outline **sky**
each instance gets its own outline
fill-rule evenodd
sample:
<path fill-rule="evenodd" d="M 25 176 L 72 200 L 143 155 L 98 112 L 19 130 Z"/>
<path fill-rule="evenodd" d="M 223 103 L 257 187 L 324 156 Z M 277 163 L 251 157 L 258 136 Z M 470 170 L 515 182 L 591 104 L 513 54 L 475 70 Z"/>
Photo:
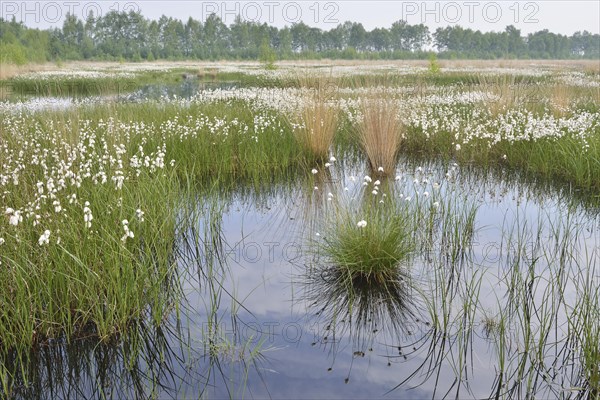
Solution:
<path fill-rule="evenodd" d="M 1 16 L 6 20 L 13 17 L 31 27 L 47 28 L 61 26 L 65 15 L 69 12 L 83 18 L 92 10 L 97 15 L 111 11 L 140 10 L 146 18 L 157 19 L 163 14 L 186 21 L 190 17 L 201 21 L 212 13 L 216 13 L 229 26 L 238 14 L 242 19 L 281 27 L 301 21 L 309 25 L 328 30 L 345 21 L 360 22 L 368 30 L 378 27 L 390 27 L 393 22 L 402 19 L 411 24 L 423 23 L 433 31 L 439 26 L 458 25 L 480 31 L 502 31 L 508 25 L 514 25 L 524 34 L 546 29 L 552 32 L 570 35 L 577 31 L 586 30 L 593 33 L 600 33 L 600 0 L 490 1 L 395 1 L 391 0 L 359 1 L 348 0 L 338 1 L 277 1 L 273 0 L 255 1 L 206 1 L 190 0 L 94 1 L 18 1 L 2 0 L 0 7 Z"/>

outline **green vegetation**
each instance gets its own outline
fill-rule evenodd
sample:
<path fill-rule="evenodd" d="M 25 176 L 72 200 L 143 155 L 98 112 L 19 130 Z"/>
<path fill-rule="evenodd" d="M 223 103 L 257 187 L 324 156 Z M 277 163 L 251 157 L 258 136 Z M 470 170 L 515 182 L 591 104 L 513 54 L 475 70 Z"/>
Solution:
<path fill-rule="evenodd" d="M 341 271 L 341 276 L 345 276 L 349 284 L 355 280 L 372 281 L 374 285 L 381 285 L 397 274 L 402 262 L 406 260 L 414 250 L 413 236 L 414 228 L 410 219 L 404 210 L 398 210 L 375 203 L 368 206 L 361 211 L 340 209 L 336 210 L 335 215 L 328 223 L 323 234 L 323 240 L 319 242 L 319 254 L 325 255 L 330 263 Z M 357 221 L 357 215 L 363 218 Z"/>
<path fill-rule="evenodd" d="M 60 342 L 59 352 L 78 343 L 89 352 L 120 348 L 118 373 L 138 397 L 159 396 L 162 375 L 172 379 L 179 371 L 156 372 L 171 360 L 161 330 L 173 330 L 177 338 L 195 340 L 209 365 L 206 381 L 229 368 L 234 378 L 222 380 L 232 398 L 243 395 L 250 365 L 259 370 L 267 349 L 264 337 L 238 337 L 239 312 L 249 311 L 228 283 L 237 281 L 228 258 L 225 214 L 249 204 L 276 220 L 268 222 L 298 228 L 288 240 L 306 240 L 315 259 L 298 262 L 308 287 L 305 295 L 320 317 L 327 319 L 326 335 L 353 333 L 353 358 L 364 357 L 379 331 L 387 332 L 393 340 L 383 342 L 389 364 L 414 356 L 420 362 L 403 366 L 398 382 L 436 381 L 432 397 L 440 394 L 437 377 L 448 373 L 458 398 L 473 380 L 473 347 L 487 339 L 495 373 L 489 395 L 496 398 L 551 397 L 569 391 L 582 398 L 599 395 L 599 299 L 596 246 L 596 216 L 555 195 L 546 216 L 543 200 L 536 200 L 536 222 L 519 202 L 538 193 L 522 177 L 566 183 L 593 198 L 600 189 L 600 129 L 596 86 L 559 84 L 562 74 L 539 80 L 503 75 L 479 76 L 441 71 L 404 77 L 362 76 L 348 84 L 343 78 L 311 76 L 268 81 L 272 91 L 222 90 L 197 98 L 125 103 L 82 104 L 63 111 L 40 110 L 12 112 L 13 103 L 4 103 L 0 125 L 0 377 L 4 396 L 29 397 L 41 388 L 36 354 Z M 197 288 L 205 308 L 199 318 L 203 330 L 178 331 L 189 280 Z M 238 73 L 212 71 L 173 70 L 136 77 L 136 85 L 163 78 L 175 83 L 189 73 L 197 79 L 221 79 Z M 82 93 L 110 92 L 123 78 L 81 78 Z M 503 222 L 490 227 L 478 208 L 495 202 L 498 209 L 509 203 Z M 194 370 L 198 355 L 185 347 L 172 358 L 182 357 L 185 369 Z M 36 85 L 31 90 L 61 93 L 68 80 L 57 79 L 52 90 Z M 416 93 L 401 90 L 411 78 L 421 84 Z M 91 375 L 88 380 L 109 386 L 108 377 Z M 230 319 L 235 327 L 230 338 L 221 323 Z M 543 101 L 527 102 L 532 86 Z M 69 358 L 54 357 L 67 364 L 88 362 Z M 455 83 L 472 79 L 474 91 Z M 487 182 L 485 173 L 495 173 L 501 178 Z M 260 77 L 246 77 L 248 85 L 260 82 Z M 306 213 L 303 220 L 289 210 Z M 420 80 L 432 76 L 429 87 Z M 490 248 L 498 253 L 487 259 Z"/>
<path fill-rule="evenodd" d="M 260 50 L 259 59 L 264 66 L 266 70 L 275 70 L 276 68 L 275 62 L 277 57 L 275 52 L 270 46 L 267 40 L 265 38 L 261 45 Z"/>
<path fill-rule="evenodd" d="M 429 57 L 429 65 L 428 72 L 432 75 L 437 75 L 441 72 L 441 68 L 436 55 L 435 53 L 431 53 Z"/>
<path fill-rule="evenodd" d="M 460 144 L 458 149 L 454 133 L 441 129 L 432 136 L 426 135 L 419 129 L 409 129 L 402 145 L 402 152 L 456 160 L 462 163 L 472 163 L 485 167 L 507 167 L 533 178 L 541 178 L 572 185 L 591 194 L 597 193 L 600 188 L 600 126 L 596 125 L 592 132 L 586 132 L 589 136 L 584 142 L 576 135 L 566 135 L 559 138 L 543 138 L 535 140 L 512 140 L 504 139 L 490 145 L 488 140 L 473 140 L 466 144 Z"/>
<path fill-rule="evenodd" d="M 190 18 L 185 22 L 164 16 L 157 21 L 144 18 L 140 12 L 120 12 L 112 11 L 102 16 L 89 15 L 84 22 L 73 15 L 67 15 L 61 29 L 48 30 L 30 29 L 15 21 L 0 20 L 0 64 L 22 64 L 28 62 L 71 60 L 151 61 L 161 59 L 173 60 L 192 59 L 212 60 L 229 59 L 272 60 L 275 54 L 279 59 L 427 59 L 431 54 L 424 50 L 433 43 L 441 58 L 488 59 L 506 58 L 545 59 L 598 58 L 600 54 L 600 41 L 598 35 L 587 32 L 576 32 L 570 36 L 557 34 L 544 30 L 522 36 L 520 31 L 511 25 L 501 32 L 482 32 L 457 26 L 438 28 L 432 33 L 424 24 L 410 25 L 402 20 L 395 22 L 388 28 L 378 28 L 368 31 L 359 23 L 345 22 L 327 31 L 310 27 L 302 22 L 281 29 L 256 22 L 243 21 L 239 17 L 229 27 L 214 13 L 203 22 Z"/>
<path fill-rule="evenodd" d="M 116 94 L 128 94 L 146 85 L 153 84 L 172 85 L 183 81 L 185 75 L 200 79 L 205 77 L 198 77 L 198 71 L 186 69 L 175 68 L 164 71 L 148 71 L 133 73 L 120 73 L 112 74 L 111 72 L 101 73 L 94 71 L 80 71 L 74 75 L 63 74 L 35 77 L 28 76 L 22 77 L 18 76 L 0 81 L 0 90 L 9 91 L 12 97 L 17 99 L 32 96 L 86 96 Z M 227 75 L 219 79 L 227 79 Z"/>

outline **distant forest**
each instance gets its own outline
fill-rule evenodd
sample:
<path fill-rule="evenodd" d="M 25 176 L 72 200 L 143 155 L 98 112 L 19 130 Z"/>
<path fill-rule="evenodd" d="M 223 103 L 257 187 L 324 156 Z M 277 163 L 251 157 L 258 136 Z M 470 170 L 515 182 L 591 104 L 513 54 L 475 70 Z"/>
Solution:
<path fill-rule="evenodd" d="M 203 22 L 189 18 L 187 22 L 163 16 L 157 21 L 144 18 L 139 12 L 113 12 L 97 18 L 91 14 L 84 20 L 67 14 L 62 27 L 44 30 L 29 28 L 19 22 L 0 19 L 0 62 L 16 64 L 35 62 L 70 60 L 116 60 L 137 61 L 162 59 L 167 60 L 186 60 L 190 59 L 211 60 L 263 60 L 269 63 L 279 59 L 426 59 L 434 49 L 439 58 L 478 59 L 515 58 L 524 59 L 543 59 L 600 58 L 600 35 L 587 32 L 575 32 L 571 37 L 543 30 L 523 36 L 520 31 L 511 25 L 501 32 L 480 32 L 458 26 L 438 28 L 432 34 L 424 24 L 410 25 L 400 19 L 389 28 L 378 28 L 368 31 L 360 23 L 346 22 L 330 30 L 323 30 L 300 23 L 279 29 L 270 25 L 244 21 L 238 18 L 229 27 L 214 13 Z"/>

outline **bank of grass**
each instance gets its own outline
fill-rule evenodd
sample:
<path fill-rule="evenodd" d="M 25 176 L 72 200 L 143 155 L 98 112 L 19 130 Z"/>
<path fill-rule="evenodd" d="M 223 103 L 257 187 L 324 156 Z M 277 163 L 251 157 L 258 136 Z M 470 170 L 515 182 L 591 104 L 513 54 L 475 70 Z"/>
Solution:
<path fill-rule="evenodd" d="M 523 173 L 530 178 L 540 178 L 570 185 L 577 189 L 596 194 L 600 189 L 600 131 L 592 132 L 587 141 L 587 146 L 583 147 L 581 140 L 575 137 L 567 136 L 554 139 L 541 139 L 534 141 L 518 141 L 510 142 L 504 139 L 490 147 L 488 140 L 474 140 L 461 146 L 460 150 L 456 149 L 454 135 L 447 132 L 440 131 L 433 137 L 425 137 L 419 130 L 413 130 L 408 133 L 401 149 L 402 152 L 435 158 L 453 159 L 464 164 L 473 164 L 485 167 L 506 167 Z"/>
<path fill-rule="evenodd" d="M 418 127 L 407 125 L 403 127 L 404 134 L 399 149 L 399 154 L 418 158 L 452 160 L 465 164 L 488 168 L 505 168 L 522 173 L 529 179 L 541 179 L 559 184 L 571 185 L 574 189 L 597 196 L 600 189 L 600 125 L 595 125 L 590 132 L 582 132 L 586 137 L 584 141 L 578 134 L 571 133 L 560 136 L 526 140 L 522 139 L 510 140 L 504 138 L 494 142 L 489 138 L 471 138 L 468 143 L 457 142 L 455 133 L 443 129 L 427 134 Z M 551 115 L 555 118 L 570 117 L 576 110 L 595 114 L 599 112 L 599 99 L 593 90 L 576 88 L 572 89 L 545 87 L 536 92 L 536 96 L 551 100 L 547 107 L 538 102 L 521 104 L 520 108 L 536 115 Z M 339 134 L 335 137 L 334 146 L 338 153 L 360 154 L 362 147 L 353 134 L 357 125 L 344 117 L 340 122 Z M 469 115 L 474 107 L 487 107 L 488 104 L 455 104 L 454 118 L 462 114 Z M 506 110 L 504 104 L 498 108 L 492 104 L 492 118 L 502 117 Z M 447 118 L 444 113 L 444 108 L 440 108 L 440 115 L 431 118 Z M 565 105 L 570 103 L 570 109 L 566 112 Z M 524 128 L 516 126 L 516 132 Z M 507 104 L 514 104 L 512 99 Z"/>
<path fill-rule="evenodd" d="M 99 71 L 100 76 L 80 76 L 75 73 L 71 76 L 65 73 L 64 75 L 34 76 L 14 76 L 0 81 L 0 90 L 13 98 L 49 96 L 78 96 L 82 97 L 96 95 L 126 94 L 146 85 L 155 84 L 163 85 L 176 84 L 190 78 L 199 81 L 206 81 L 209 77 L 199 74 L 195 69 L 182 69 L 178 68 L 161 71 L 143 71 L 127 74 L 116 72 L 111 76 L 111 70 Z"/>
<path fill-rule="evenodd" d="M 172 172 L 162 177 L 140 176 L 137 182 L 125 186 L 120 192 L 107 185 L 83 185 L 75 191 L 79 200 L 72 205 L 64 204 L 65 218 L 47 221 L 46 214 L 39 225 L 51 232 L 48 245 L 39 245 L 40 229 L 27 224 L 5 229 L 3 235 L 7 243 L 2 247 L 0 278 L 2 289 L 0 293 L 0 344 L 3 350 L 16 349 L 24 352 L 53 338 L 92 335 L 104 340 L 126 332 L 129 325 L 139 319 L 148 318 L 160 324 L 177 299 L 176 266 L 172 251 L 181 222 L 177 220 L 176 210 L 180 207 L 177 187 Z M 84 201 L 88 202 L 93 216 L 91 230 L 85 227 L 82 209 Z M 123 241 L 124 229 L 124 219 L 135 236 Z M 143 222 L 137 215 L 138 208 L 144 210 Z M 17 205 L 18 199 L 11 198 L 11 204 Z"/>
<path fill-rule="evenodd" d="M 167 161 L 174 160 L 174 169 L 178 179 L 185 183 L 188 179 L 199 185 L 209 186 L 213 182 L 219 181 L 221 185 L 231 182 L 244 182 L 250 186 L 267 184 L 274 181 L 282 181 L 282 177 L 298 176 L 300 166 L 305 166 L 311 155 L 299 148 L 286 118 L 270 110 L 257 111 L 251 104 L 243 101 L 232 101 L 203 104 L 135 104 L 115 103 L 82 108 L 74 113 L 46 112 L 31 117 L 47 128 L 59 126 L 71 140 L 77 140 L 73 132 L 87 122 L 92 128 L 109 120 L 122 122 L 131 127 L 140 121 L 154 133 L 143 140 L 146 146 L 151 147 L 166 144 Z M 133 136 L 125 144 L 130 152 L 134 152 L 140 144 L 140 138 Z"/>
<path fill-rule="evenodd" d="M 180 106 L 110 104 L 61 113 L 48 111 L 19 117 L 18 128 L 8 128 L 9 118 L 2 121 L 2 140 L 5 156 L 18 154 L 23 143 L 31 140 L 53 155 L 37 167 L 30 165 L 20 174 L 19 183 L 3 193 L 0 226 L 2 234 L 0 280 L 0 347 L 2 351 L 23 356 L 31 349 L 58 338 L 95 337 L 104 342 L 128 333 L 129 327 L 143 319 L 159 326 L 177 305 L 180 295 L 176 254 L 179 236 L 194 219 L 185 216 L 209 191 L 226 191 L 242 186 L 256 191 L 291 181 L 307 162 L 285 120 L 272 113 L 257 113 L 240 103 L 208 105 Z M 66 165 L 84 178 L 79 186 L 71 185 L 57 194 L 63 210 L 55 213 L 48 203 L 40 210 L 37 224 L 23 211 L 24 220 L 16 226 L 10 225 L 6 207 L 24 210 L 37 195 L 37 182 L 48 182 L 48 172 L 54 173 Z M 66 145 L 75 148 L 81 143 L 84 131 L 95 131 L 95 143 L 86 139 L 87 154 L 101 158 L 117 149 L 123 156 L 107 155 L 100 171 L 95 164 L 80 164 L 70 161 Z M 164 166 L 155 168 L 144 168 L 136 175 L 133 160 L 142 147 L 150 166 L 164 149 Z M 127 177 L 121 188 L 116 188 L 113 179 L 118 169 Z M 101 172 L 107 174 L 107 183 L 93 182 L 91 176 Z M 93 216 L 90 229 L 85 223 L 86 207 Z M 64 193 L 77 195 L 73 203 L 67 202 Z M 50 232 L 48 244 L 40 236 L 46 229 Z M 3 381 L 5 393 L 11 392 L 7 378 Z M 0 366 L 0 377 L 11 372 Z M 263 118 L 266 122 L 257 122 L 256 118 Z M 127 230 L 134 233 L 126 238 Z M 143 120 L 144 128 L 137 124 Z"/>

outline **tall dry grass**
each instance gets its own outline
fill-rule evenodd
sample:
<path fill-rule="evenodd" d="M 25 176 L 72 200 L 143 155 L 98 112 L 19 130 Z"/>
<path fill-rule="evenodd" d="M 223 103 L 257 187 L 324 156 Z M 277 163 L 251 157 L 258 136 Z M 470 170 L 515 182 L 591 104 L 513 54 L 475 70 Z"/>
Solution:
<path fill-rule="evenodd" d="M 566 84 L 561 82 L 557 82 L 551 86 L 551 95 L 550 93 L 551 104 L 553 111 L 556 116 L 561 117 L 565 115 L 569 110 L 571 105 L 573 94 L 573 89 Z"/>
<path fill-rule="evenodd" d="M 510 74 L 494 75 L 488 75 L 481 73 L 476 78 L 480 88 L 483 92 L 491 94 L 491 96 L 487 104 L 492 115 L 496 116 L 503 113 L 512 108 L 531 100 L 532 94 L 531 87 L 525 78 Z"/>
<path fill-rule="evenodd" d="M 361 111 L 361 118 L 357 125 L 358 134 L 362 146 L 369 160 L 372 169 L 377 175 L 386 176 L 394 173 L 399 149 L 401 144 L 403 127 L 400 117 L 400 111 L 398 103 L 394 98 L 386 96 L 379 98 L 363 98 L 360 103 Z"/>
<path fill-rule="evenodd" d="M 57 65 L 49 63 L 41 64 L 36 64 L 16 65 L 12 64 L 0 63 L 0 80 L 4 80 L 9 79 L 22 74 L 57 69 Z"/>
<path fill-rule="evenodd" d="M 299 111 L 292 119 L 291 124 L 298 142 L 315 157 L 323 159 L 327 158 L 338 126 L 339 118 L 339 109 L 337 102 L 338 87 L 333 78 L 326 75 L 306 74 L 296 78 L 297 87 L 304 92 L 303 100 L 299 105 Z"/>

